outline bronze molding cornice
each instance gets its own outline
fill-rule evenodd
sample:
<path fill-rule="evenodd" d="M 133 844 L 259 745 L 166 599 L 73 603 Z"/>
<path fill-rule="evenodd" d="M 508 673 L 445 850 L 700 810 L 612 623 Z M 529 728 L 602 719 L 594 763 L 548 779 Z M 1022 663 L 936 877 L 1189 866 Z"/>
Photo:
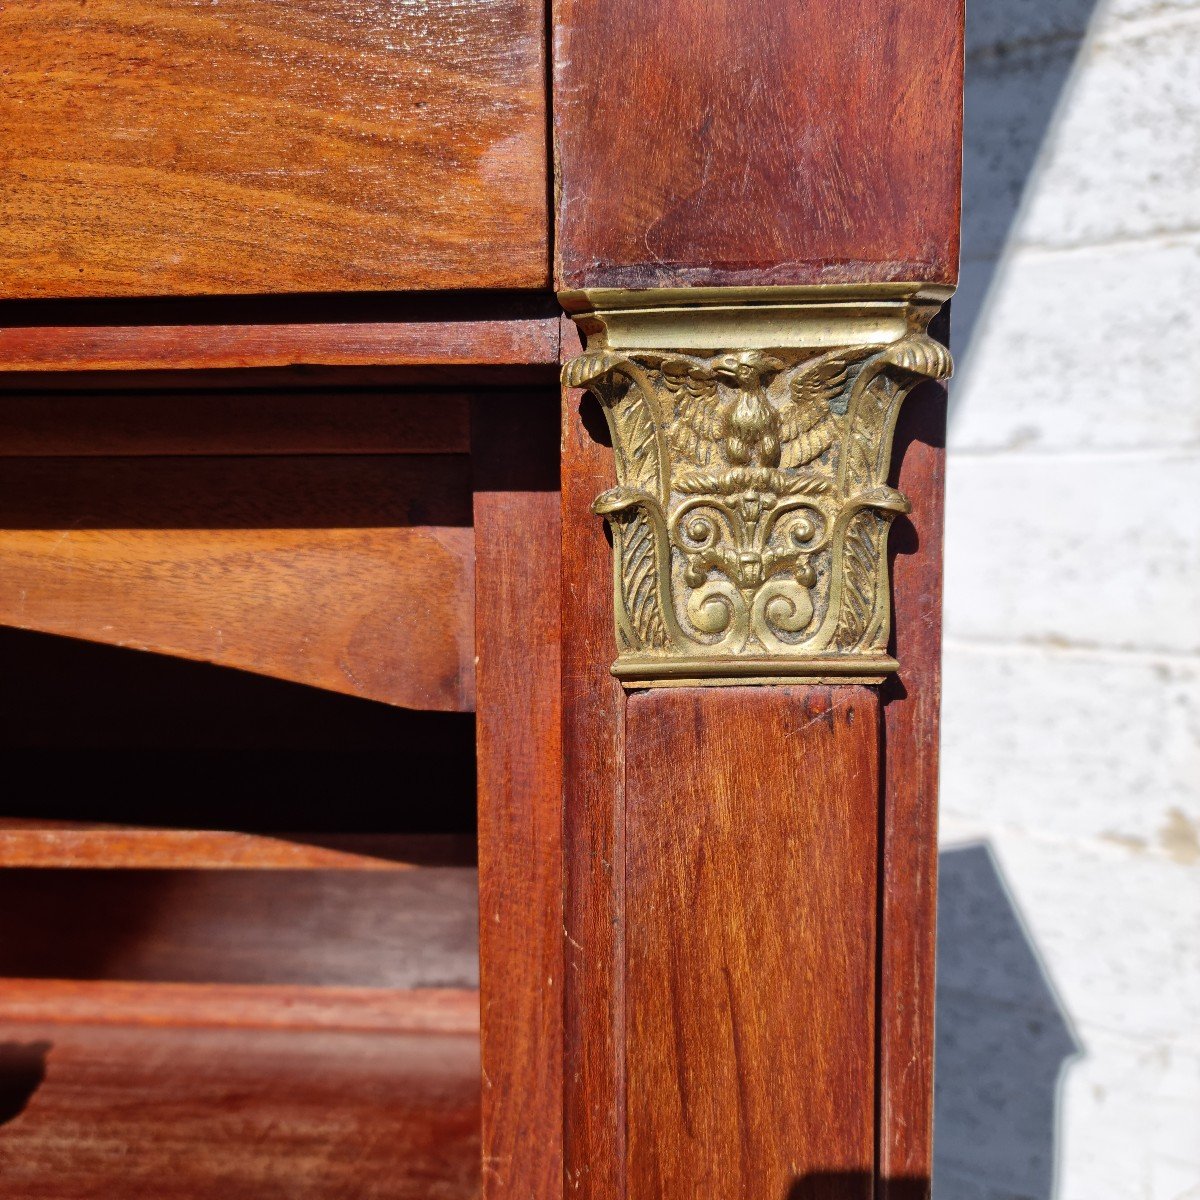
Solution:
<path fill-rule="evenodd" d="M 876 285 L 746 289 L 700 288 L 645 291 L 593 290 L 560 293 L 560 300 L 586 336 L 586 352 L 563 366 L 563 384 L 591 391 L 603 407 L 612 436 L 618 483 L 592 506 L 612 527 L 617 658 L 612 671 L 629 686 L 803 682 L 878 682 L 898 664 L 886 654 L 891 620 L 886 538 L 895 515 L 909 511 L 908 499 L 887 484 L 895 424 L 902 401 L 921 380 L 947 378 L 952 367 L 949 351 L 925 332 L 951 288 L 893 283 Z"/>

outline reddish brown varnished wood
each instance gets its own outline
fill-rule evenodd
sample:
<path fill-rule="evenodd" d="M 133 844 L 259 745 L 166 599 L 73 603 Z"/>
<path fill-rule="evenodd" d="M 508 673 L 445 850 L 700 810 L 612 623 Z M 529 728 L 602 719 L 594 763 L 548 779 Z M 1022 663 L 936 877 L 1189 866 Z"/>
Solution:
<path fill-rule="evenodd" d="M 392 1200 L 472 1200 L 479 1195 L 479 1124 L 478 1042 L 473 1033 L 405 1033 L 66 1023 L 0 1020 L 0 1082 L 8 1119 L 0 1131 L 0 1191 L 16 1200 L 327 1200 L 332 1197 L 385 1196 Z"/>
<path fill-rule="evenodd" d="M 263 321 L 263 309 L 218 320 L 188 320 L 189 312 L 167 309 L 169 324 L 144 313 L 113 325 L 113 310 L 35 314 L 42 324 L 0 322 L 0 374 L 0 385 L 28 387 L 27 377 L 51 377 L 87 372 L 138 371 L 167 373 L 167 378 L 181 371 L 250 369 L 301 382 L 311 379 L 315 369 L 384 373 L 413 368 L 479 374 L 479 368 L 553 366 L 558 360 L 558 319 L 493 312 L 479 316 L 445 311 L 440 319 L 354 320 L 339 319 L 343 306 L 331 301 L 324 320 Z M 179 386 L 178 376 L 171 385 L 156 377 L 151 386 Z"/>
<path fill-rule="evenodd" d="M 422 865 L 474 865 L 475 839 L 463 835 L 345 834 L 252 834 L 228 831 L 155 828 L 19 818 L 0 818 L 0 867 L 95 867 L 164 868 L 183 865 L 193 868 L 307 870 L 317 868 L 372 871 L 410 870 Z"/>
<path fill-rule="evenodd" d="M 901 665 L 898 677 L 884 686 L 885 771 L 883 791 L 879 1042 L 879 1148 L 880 1200 L 923 1200 L 929 1195 L 932 1175 L 935 962 L 936 937 L 937 809 L 941 641 L 945 404 L 945 387 L 927 383 L 907 399 L 897 427 L 895 484 L 912 500 L 912 514 L 898 521 L 891 535 L 894 618 L 893 650 Z M 945 340 L 949 325 L 939 320 L 933 331 Z"/>
<path fill-rule="evenodd" d="M 400 990 L 368 987 L 190 984 L 24 979 L 5 979 L 0 990 L 4 1020 L 60 1024 L 231 1027 L 242 1029 L 311 1029 L 479 1035 L 479 994 L 473 989 L 423 988 Z"/>
<path fill-rule="evenodd" d="M 686 0 L 555 1 L 554 12 L 554 123 L 558 182 L 556 276 L 559 287 L 654 287 L 916 280 L 953 283 L 957 276 L 962 65 L 961 0 L 752 0 L 717 6 Z"/>
<path fill-rule="evenodd" d="M 874 1149 L 874 953 L 878 706 L 873 689 L 845 685 L 837 688 L 682 689 L 631 695 L 627 716 L 626 881 L 628 1196 L 635 1200 L 678 1194 L 705 1200 L 731 1196 L 786 1197 L 801 1178 L 818 1171 L 862 1172 L 860 1186 L 840 1193 L 847 1200 L 867 1196 Z"/>
<path fill-rule="evenodd" d="M 897 561 L 897 649 L 906 673 L 888 697 L 886 761 L 880 758 L 876 698 L 862 689 L 711 689 L 626 695 L 613 679 L 610 553 L 590 501 L 614 481 L 601 420 L 577 394 L 565 397 L 559 571 L 554 483 L 525 476 L 555 458 L 537 396 L 503 393 L 474 401 L 475 511 L 458 465 L 417 491 L 434 510 L 417 511 L 389 450 L 462 453 L 462 397 L 405 427 L 288 411 L 285 390 L 264 401 L 278 419 L 236 423 L 247 389 L 545 380 L 574 334 L 512 294 L 481 300 L 462 288 L 546 286 L 546 180 L 527 139 L 542 90 L 528 83 L 530 0 L 329 3 L 193 5 L 183 0 L 9 6 L 0 23 L 24 63 L 7 95 L 19 106 L 0 171 L 23 170 L 0 242 L 7 294 L 88 295 L 442 287 L 457 294 L 414 299 L 208 298 L 132 304 L 10 302 L 0 314 L 0 388 L 20 390 L 22 454 L 92 456 L 92 463 L 2 463 L 0 592 L 36 559 L 18 606 L 41 605 L 45 628 L 98 637 L 149 645 L 405 704 L 469 708 L 478 655 L 484 1100 L 416 1136 L 379 1122 L 463 1093 L 423 1057 L 437 1020 L 399 1051 L 390 996 L 364 996 L 362 982 L 460 982 L 476 958 L 459 892 L 421 899 L 403 891 L 424 871 L 364 871 L 329 844 L 281 848 L 235 834 L 148 830 L 137 843 L 41 842 L 15 861 L 103 863 L 31 905 L 51 873 L 26 870 L 7 888 L 12 970 L 270 981 L 259 989 L 237 984 L 23 981 L 24 1017 L 80 1047 L 88 1085 L 134 1120 L 121 1128 L 77 1086 L 41 1094 L 51 1113 L 20 1146 L 20 1197 L 117 1195 L 94 1146 L 118 1146 L 128 1193 L 164 1196 L 162 1162 L 196 1161 L 169 1181 L 183 1196 L 382 1194 L 452 1200 L 480 1189 L 499 1200 L 607 1200 L 852 1199 L 871 1194 L 875 1150 L 889 1200 L 927 1180 L 932 917 L 932 805 L 936 573 L 925 528 L 939 487 L 925 445 L 909 445 L 899 485 L 914 494 L 919 549 Z M 565 287 L 951 280 L 956 257 L 959 7 L 926 0 L 706 6 L 687 0 L 555 0 L 560 281 Z M 141 392 L 124 430 L 96 398 L 62 397 L 81 424 L 36 421 L 32 388 Z M 155 390 L 208 389 L 215 424 L 153 426 Z M 113 872 L 117 859 L 191 853 L 236 872 Z M 275 1025 L 292 1040 L 246 1049 L 244 1029 Z M 110 1013 L 122 1005 L 161 1042 L 134 1039 Z M 83 115 L 56 140 L 32 134 L 60 126 L 64 103 Z M 284 866 L 338 864 L 354 882 Z M 161 455 L 214 453 L 227 457 L 167 466 Z M 374 1030 L 372 1048 L 324 1031 Z M 395 781 L 412 771 L 409 745 L 397 747 Z M 33 1104 L 0 1132 L 29 1133 Z M 558 685 L 564 698 L 560 827 Z M 195 88 L 198 46 L 212 78 Z M 241 138 L 250 103 L 260 139 Z M 146 46 L 139 62 L 110 51 Z"/>
<path fill-rule="evenodd" d="M 469 460 L 464 456 L 386 456 L 37 458 L 7 460 L 0 492 L 0 623 L 204 660 L 409 707 L 461 711 L 473 708 L 473 534 L 470 525 Z"/>
<path fill-rule="evenodd" d="M 299 454 L 464 454 L 468 452 L 468 395 L 387 390 L 360 391 L 288 388 L 271 391 L 178 391 L 0 392 L 0 457 L 75 456 Z"/>
<path fill-rule="evenodd" d="M 565 941 L 564 1136 L 565 1195 L 583 1200 L 621 1200 L 625 1195 L 625 889 L 624 694 L 608 669 L 613 653 L 610 553 L 602 524 L 591 511 L 592 500 L 614 482 L 612 453 L 599 407 L 582 392 L 566 391 L 563 398 L 562 443 L 562 677 L 564 782 L 563 801 Z M 564 356 L 579 352 L 578 339 L 572 324 L 564 322 Z"/>
<path fill-rule="evenodd" d="M 478 738 L 479 888 L 483 1090 L 483 1195 L 486 1200 L 555 1200 L 562 1195 L 562 998 L 563 994 L 561 804 L 562 787 L 559 682 L 559 487 L 556 392 L 547 390 L 522 397 L 477 400 L 471 414 L 475 485 Z"/>
<path fill-rule="evenodd" d="M 534 0 L 424 0 L 420 3 L 228 0 L 217 6 L 185 0 L 21 0 L 0 10 L 6 72 L 0 120 L 6 132 L 0 164 L 0 293 L 7 296 L 111 296 L 258 292 L 544 286 L 547 280 L 543 6 Z"/>
<path fill-rule="evenodd" d="M 0 1015 L 6 978 L 393 988 L 474 987 L 478 981 L 476 870 L 459 866 L 388 872 L 345 870 L 84 869 L 10 868 L 0 871 Z"/>

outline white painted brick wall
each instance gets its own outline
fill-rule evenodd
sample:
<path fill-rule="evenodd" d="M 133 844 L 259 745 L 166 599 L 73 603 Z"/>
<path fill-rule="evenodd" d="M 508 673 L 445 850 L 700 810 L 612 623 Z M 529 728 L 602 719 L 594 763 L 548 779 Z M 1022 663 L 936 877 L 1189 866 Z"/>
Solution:
<path fill-rule="evenodd" d="M 955 307 L 957 374 L 951 407 L 942 804 L 943 886 L 936 1200 L 1200 1200 L 1200 0 L 969 0 L 963 281 Z"/>

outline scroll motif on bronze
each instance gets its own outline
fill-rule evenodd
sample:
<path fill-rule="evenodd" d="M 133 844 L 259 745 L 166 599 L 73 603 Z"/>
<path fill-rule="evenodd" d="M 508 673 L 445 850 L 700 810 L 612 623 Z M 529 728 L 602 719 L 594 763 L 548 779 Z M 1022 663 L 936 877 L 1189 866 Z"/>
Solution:
<path fill-rule="evenodd" d="M 892 520 L 909 509 L 907 498 L 887 484 L 896 416 L 906 395 L 920 380 L 945 378 L 952 368 L 948 351 L 924 332 L 925 315 L 886 344 L 847 344 L 815 349 L 785 345 L 711 351 L 603 347 L 583 354 L 564 367 L 564 383 L 589 390 L 605 408 L 616 457 L 617 486 L 597 498 L 593 507 L 611 525 L 614 555 L 614 601 L 619 655 L 613 671 L 632 685 L 658 682 L 879 677 L 897 665 L 887 654 L 890 618 L 887 540 Z"/>

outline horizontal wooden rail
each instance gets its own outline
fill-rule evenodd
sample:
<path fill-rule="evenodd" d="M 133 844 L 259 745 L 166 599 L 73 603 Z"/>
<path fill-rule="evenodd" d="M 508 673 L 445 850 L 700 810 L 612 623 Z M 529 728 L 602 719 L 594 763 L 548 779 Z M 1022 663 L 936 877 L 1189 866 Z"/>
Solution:
<path fill-rule="evenodd" d="M 475 838 L 463 835 L 344 834 L 280 833 L 272 836 L 229 831 L 155 828 L 17 819 L 0 819 L 0 868 L 103 868 L 162 869 L 166 868 L 403 871 L 428 866 L 470 866 L 476 861 Z"/>
<path fill-rule="evenodd" d="M 277 324 L 12 326 L 0 328 L 0 372 L 171 371 L 210 369 L 321 367 L 485 366 L 493 364 L 549 365 L 557 369 L 559 350 L 558 318 L 496 319 L 386 322 L 317 322 Z"/>
<path fill-rule="evenodd" d="M 479 967 L 476 870 L 471 866 L 436 866 L 405 871 L 204 869 L 18 868 L 0 870 L 0 977 L 58 980 L 400 989 L 477 987 Z"/>
<path fill-rule="evenodd" d="M 438 988 L 397 990 L 362 987 L 305 987 L 270 985 L 230 985 L 25 979 L 0 980 L 0 1033 L 8 1021 L 82 1024 L 235 1027 L 285 1029 L 330 1029 L 400 1033 L 477 1034 L 479 1026 L 479 994 L 477 990 Z"/>

